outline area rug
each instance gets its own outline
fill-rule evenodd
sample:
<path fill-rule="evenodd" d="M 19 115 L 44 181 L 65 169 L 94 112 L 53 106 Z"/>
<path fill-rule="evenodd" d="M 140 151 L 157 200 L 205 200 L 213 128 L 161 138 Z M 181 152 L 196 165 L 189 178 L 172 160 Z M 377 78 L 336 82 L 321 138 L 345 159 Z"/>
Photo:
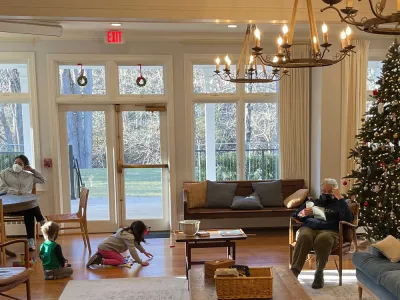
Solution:
<path fill-rule="evenodd" d="M 314 270 L 305 270 L 298 276 L 299 281 L 313 300 L 358 300 L 358 288 L 355 270 L 343 270 L 343 274 L 342 278 L 343 282 L 342 286 L 339 286 L 339 279 L 338 274 L 336 270 L 325 270 L 324 273 L 325 286 L 321 289 L 312 289 L 311 285 L 314 279 Z M 373 300 L 374 298 L 370 297 L 365 291 L 363 294 L 363 300 Z"/>
<path fill-rule="evenodd" d="M 189 300 L 188 284 L 185 279 L 170 277 L 135 277 L 133 278 L 113 279 L 91 280 L 73 280 L 69 281 L 59 300 L 97 300 L 99 299 L 122 300 Z"/>

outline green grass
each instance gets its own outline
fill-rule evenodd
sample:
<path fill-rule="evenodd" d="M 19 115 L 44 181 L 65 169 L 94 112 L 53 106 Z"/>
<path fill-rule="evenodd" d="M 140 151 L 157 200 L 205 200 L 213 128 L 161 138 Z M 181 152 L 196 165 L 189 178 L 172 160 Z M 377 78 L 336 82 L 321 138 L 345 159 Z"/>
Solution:
<path fill-rule="evenodd" d="M 160 169 L 125 169 L 125 194 L 128 196 L 160 196 L 162 192 L 161 174 L 162 170 Z M 107 169 L 94 168 L 92 169 L 81 169 L 81 174 L 84 184 L 89 188 L 91 197 L 108 197 L 108 188 Z"/>

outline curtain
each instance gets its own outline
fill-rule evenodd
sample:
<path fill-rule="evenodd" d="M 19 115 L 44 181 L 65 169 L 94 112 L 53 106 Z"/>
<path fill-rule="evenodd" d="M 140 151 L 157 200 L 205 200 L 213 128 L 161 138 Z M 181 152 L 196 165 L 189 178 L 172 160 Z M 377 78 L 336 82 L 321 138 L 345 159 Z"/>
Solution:
<path fill-rule="evenodd" d="M 361 126 L 361 119 L 366 109 L 367 85 L 367 73 L 368 63 L 369 41 L 361 40 L 354 40 L 353 43 L 356 47 L 355 49 L 356 53 L 352 53 L 351 56 L 342 61 L 342 99 L 341 144 L 341 176 L 347 176 L 356 167 L 353 160 L 348 159 L 350 149 L 354 149 L 356 142 L 355 136 Z M 350 187 L 351 189 L 352 182 L 348 182 L 345 186 L 341 184 L 342 192 L 346 192 Z"/>
<path fill-rule="evenodd" d="M 310 170 L 310 90 L 310 71 L 307 67 L 303 69 L 289 69 L 289 76 L 287 76 L 280 81 L 279 94 L 279 115 L 280 159 L 281 179 L 304 179 L 307 187 L 309 186 Z M 309 57 L 310 46 L 306 45 L 295 45 L 293 48 L 293 57 L 298 58 Z"/>

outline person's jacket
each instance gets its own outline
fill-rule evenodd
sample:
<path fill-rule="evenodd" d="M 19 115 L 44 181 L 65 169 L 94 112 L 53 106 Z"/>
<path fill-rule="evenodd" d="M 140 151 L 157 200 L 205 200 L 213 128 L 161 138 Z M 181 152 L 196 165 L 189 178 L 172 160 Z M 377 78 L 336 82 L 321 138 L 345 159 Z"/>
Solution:
<path fill-rule="evenodd" d="M 11 194 L 24 194 L 32 192 L 33 184 L 42 184 L 46 182 L 46 180 L 41 173 L 35 170 L 31 172 L 25 171 L 24 170 L 18 173 L 11 168 L 7 168 L 0 173 L 0 192 L 5 192 Z"/>
<path fill-rule="evenodd" d="M 326 202 L 322 201 L 321 197 L 310 201 L 314 202 L 314 206 L 324 207 L 325 209 L 326 220 L 316 219 L 311 215 L 307 217 L 300 217 L 299 214 L 306 206 L 306 202 L 300 207 L 291 215 L 302 222 L 304 227 L 305 226 L 315 230 L 328 230 L 339 231 L 339 222 L 342 221 L 352 222 L 354 217 L 352 213 L 349 209 L 346 198 L 340 199 L 333 198 L 333 200 Z"/>

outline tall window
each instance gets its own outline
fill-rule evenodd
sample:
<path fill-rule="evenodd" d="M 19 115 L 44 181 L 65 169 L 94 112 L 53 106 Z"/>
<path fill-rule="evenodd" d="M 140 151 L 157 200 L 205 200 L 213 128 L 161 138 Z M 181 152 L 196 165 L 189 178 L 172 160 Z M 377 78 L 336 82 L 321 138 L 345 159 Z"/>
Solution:
<path fill-rule="evenodd" d="M 255 180 L 279 178 L 279 146 L 278 123 L 278 94 L 279 87 L 277 83 L 261 84 L 236 84 L 224 81 L 214 75 L 215 65 L 190 63 L 193 81 L 188 99 L 192 103 L 193 141 L 194 148 L 193 159 L 194 178 L 199 181 L 206 180 L 229 180 L 246 179 Z M 230 71 L 234 72 L 234 65 Z"/>
<path fill-rule="evenodd" d="M 371 95 L 373 90 L 378 89 L 379 87 L 376 83 L 378 80 L 381 74 L 382 65 L 383 65 L 381 61 L 369 61 L 368 63 L 367 78 L 367 91 L 368 91 L 367 96 L 366 107 L 367 111 L 369 110 L 373 103 L 373 99 L 369 96 Z"/>
<path fill-rule="evenodd" d="M 30 87 L 29 58 L 27 54 L 12 54 L 2 53 L 0 57 L 4 63 L 0 64 L 0 170 L 11 167 L 14 161 L 16 155 L 25 154 L 30 160 L 34 164 L 33 138 L 32 134 L 31 114 L 30 110 L 31 106 L 32 91 L 32 87 Z M 15 61 L 13 57 L 18 57 Z"/>

